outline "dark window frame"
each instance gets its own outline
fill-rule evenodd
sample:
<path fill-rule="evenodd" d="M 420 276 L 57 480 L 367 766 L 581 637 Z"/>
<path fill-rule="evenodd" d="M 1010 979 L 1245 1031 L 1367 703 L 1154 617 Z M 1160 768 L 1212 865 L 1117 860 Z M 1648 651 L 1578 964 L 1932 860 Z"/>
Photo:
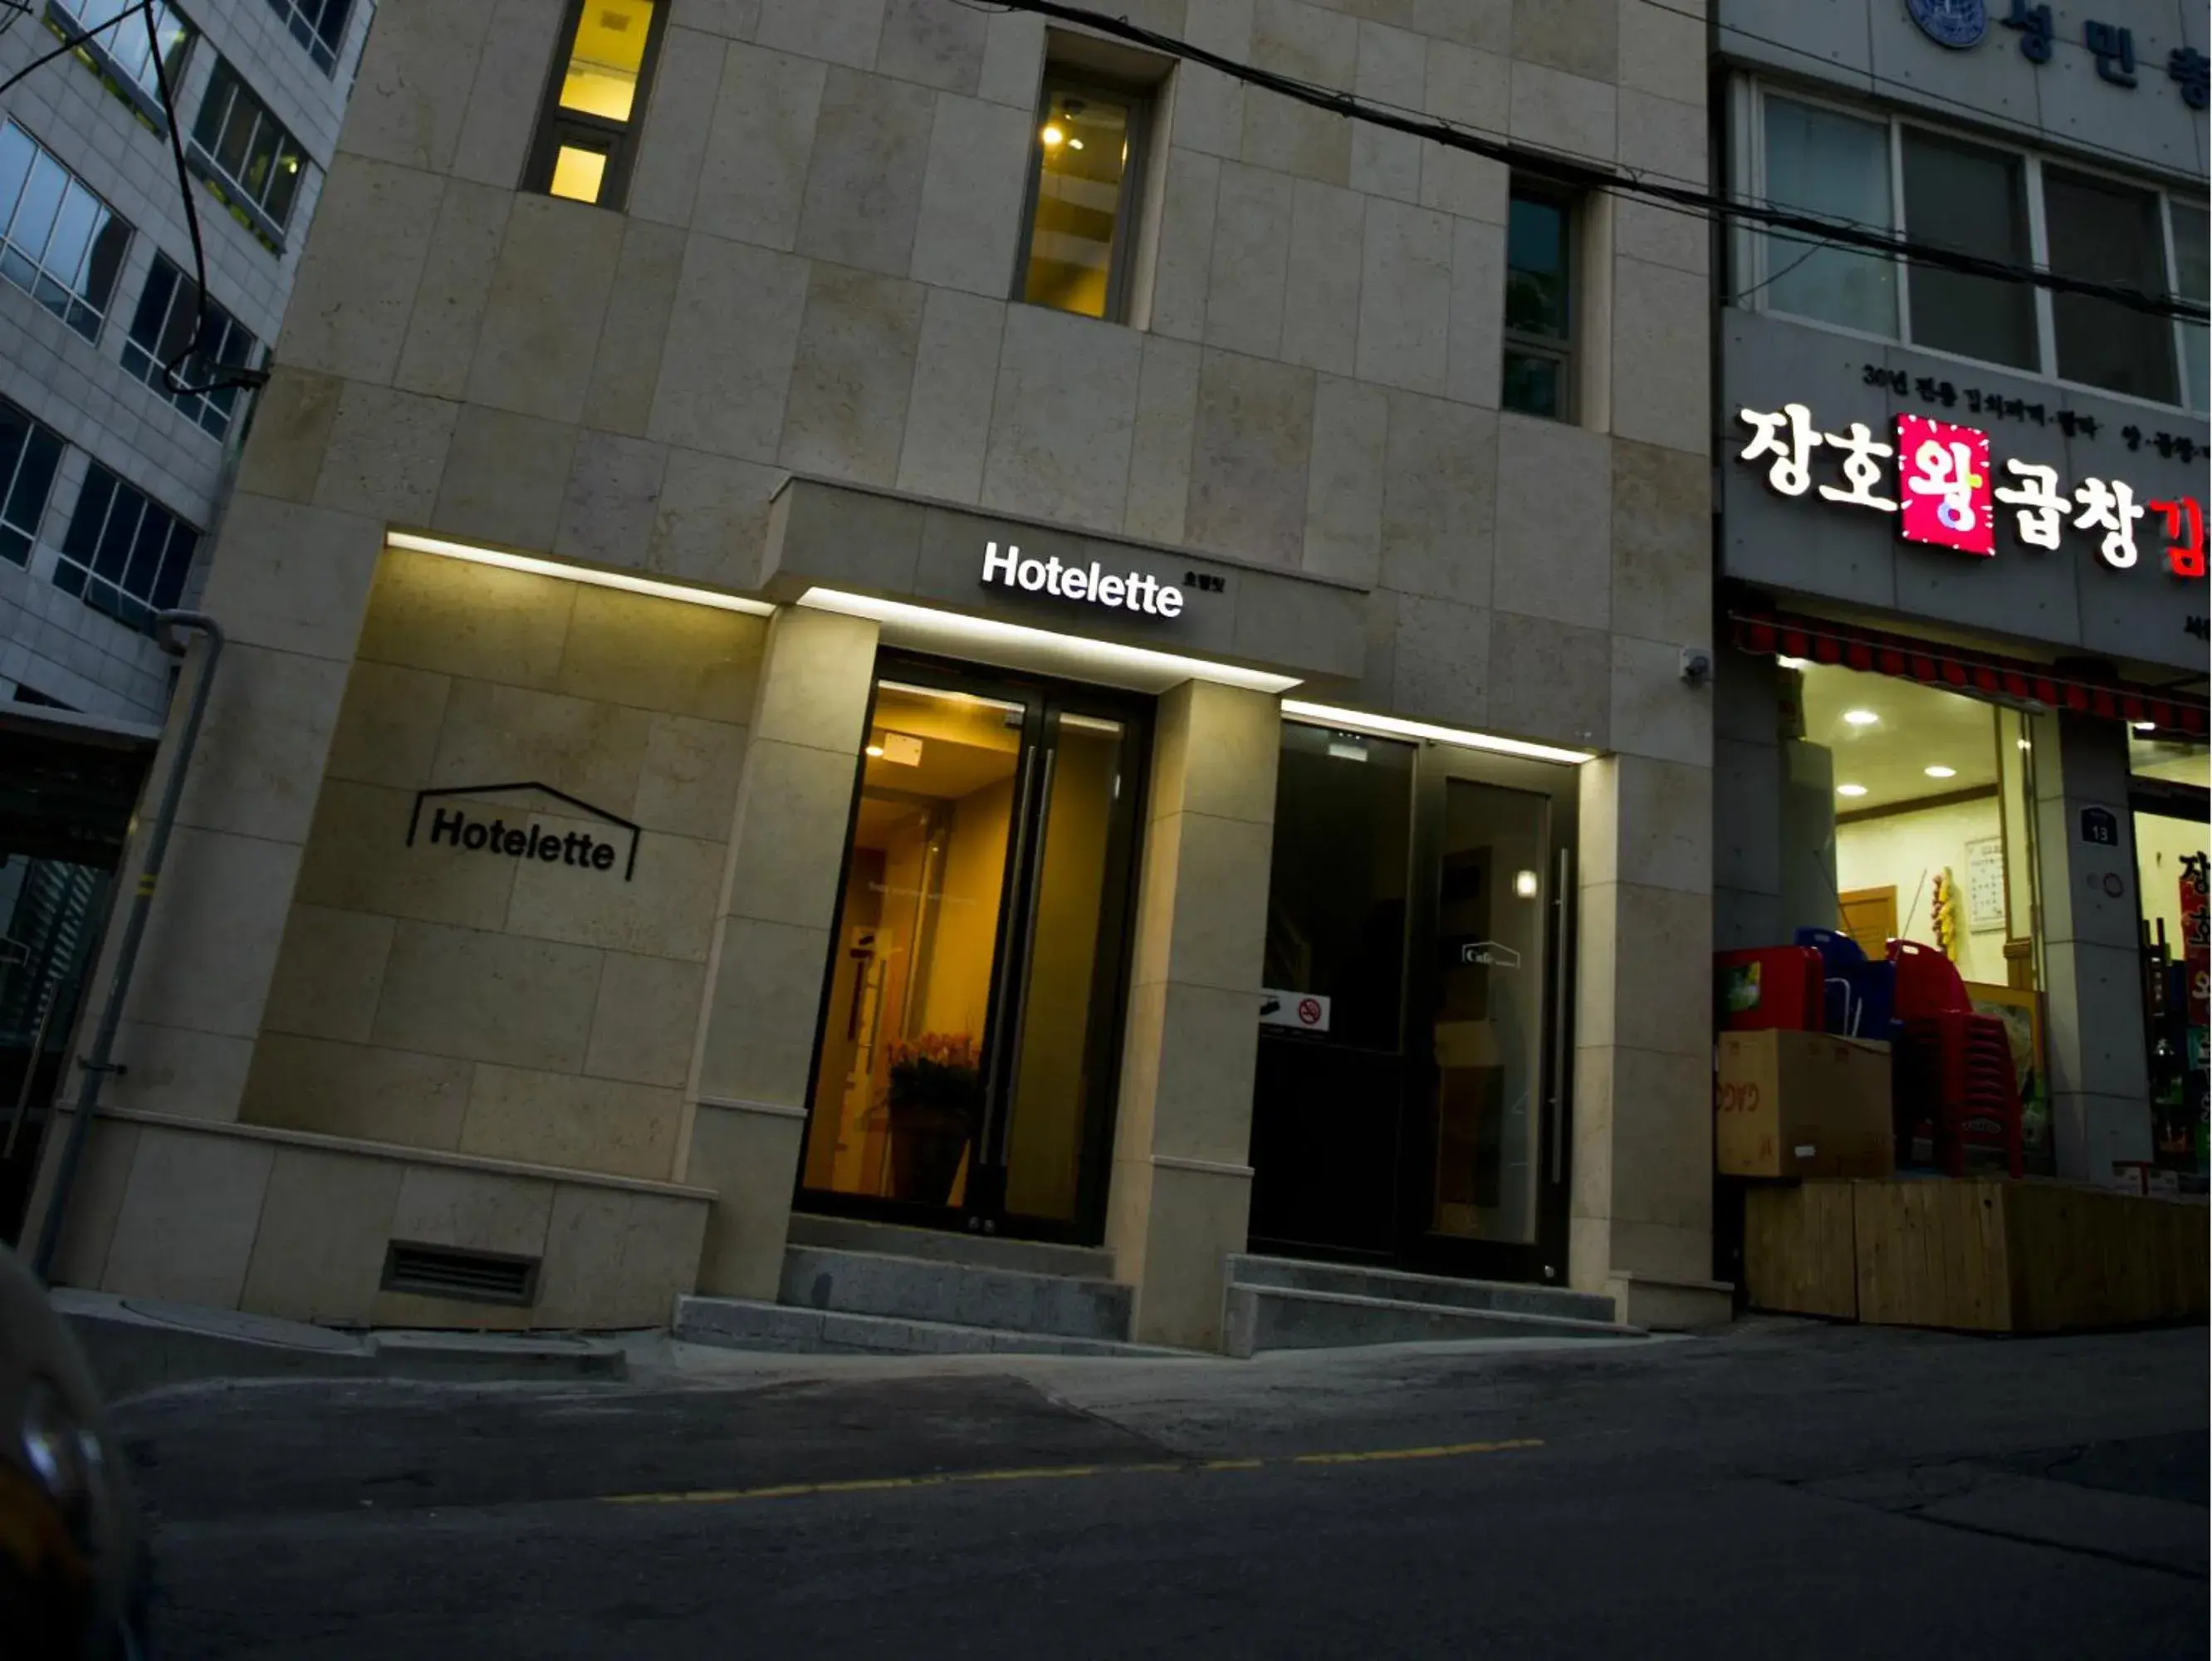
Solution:
<path fill-rule="evenodd" d="M 1510 206 L 1515 198 L 1546 204 L 1559 213 L 1562 228 L 1563 293 L 1560 300 L 1565 332 L 1559 338 L 1510 327 L 1506 322 L 1501 299 L 1500 408 L 1535 419 L 1554 420 L 1572 425 L 1581 419 L 1582 331 L 1577 326 L 1583 298 L 1579 274 L 1583 255 L 1583 198 L 1577 192 L 1518 177 L 1509 181 L 1508 222 L 1503 262 L 1506 284 L 1511 283 Z M 1516 408 L 1504 402 L 1506 361 L 1516 355 L 1552 362 L 1559 367 L 1559 407 L 1551 413 Z"/>
<path fill-rule="evenodd" d="M 0 140 L 12 132 L 31 149 L 22 182 L 14 186 L 14 196 L 0 200 L 0 275 L 29 295 L 34 301 L 88 341 L 97 344 L 112 304 L 135 228 L 107 201 L 18 121 L 11 119 L 0 125 Z M 87 235 L 84 250 L 65 277 L 46 265 L 53 233 L 74 188 L 106 216 Z M 27 189 L 41 157 L 60 173 L 62 179 L 52 212 L 40 234 L 37 250 L 15 236 Z M 90 284 L 101 264 L 100 244 L 111 228 L 118 234 L 108 250 L 105 285 L 96 293 Z"/>
<path fill-rule="evenodd" d="M 203 533 L 199 529 L 100 462 L 90 461 L 51 575 L 55 587 L 139 633 L 149 631 L 155 613 L 174 605 L 181 595 Z M 88 525 L 90 513 L 98 514 L 99 524 Z"/>
<path fill-rule="evenodd" d="M 304 147 L 230 61 L 218 53 L 194 122 L 187 152 L 187 161 L 218 193 L 247 229 L 280 257 L 284 250 L 287 228 L 313 163 Z M 286 155 L 295 158 L 294 181 L 279 212 L 270 207 Z M 241 103 L 250 117 L 241 143 L 239 167 L 222 159 L 238 124 Z M 243 175 L 252 173 L 253 158 L 269 134 L 264 181 L 258 193 Z"/>
<path fill-rule="evenodd" d="M 0 398 L 0 557 L 27 569 L 40 538 L 66 444 L 60 435 L 10 401 Z"/>
<path fill-rule="evenodd" d="M 167 136 L 169 122 L 160 97 L 160 84 L 150 74 L 151 58 L 144 60 L 150 72 L 144 79 L 133 71 L 116 47 L 115 36 L 128 33 L 135 51 L 145 46 L 143 18 L 137 12 L 136 0 L 128 0 L 130 14 L 105 33 L 88 38 L 77 46 L 76 54 L 157 133 Z M 179 92 L 195 45 L 202 38 L 199 29 L 168 0 L 156 0 L 169 25 L 180 31 L 175 47 L 164 62 L 163 70 L 172 98 Z M 46 0 L 45 13 L 48 26 L 66 40 L 87 28 L 84 0 Z"/>
<path fill-rule="evenodd" d="M 195 311 L 199 297 L 191 274 L 156 248 L 121 350 L 124 366 L 219 443 L 225 439 L 236 416 L 241 387 L 229 385 L 203 392 L 178 392 L 168 384 L 165 367 L 184 343 L 176 338 L 180 314 Z M 185 359 L 180 374 L 189 385 L 220 378 L 225 370 L 252 370 L 262 345 L 226 307 L 208 295 L 201 326 L 201 348 Z M 142 332 L 149 323 L 148 307 L 160 295 L 161 315 L 151 319 L 150 341 Z"/>
<path fill-rule="evenodd" d="M 558 156 L 565 141 L 580 141 L 575 148 L 595 149 L 608 157 L 597 201 L 588 204 L 623 212 L 654 85 L 658 60 L 666 32 L 672 0 L 654 0 L 629 119 L 620 122 L 564 107 L 560 100 L 587 0 L 567 0 L 520 186 L 526 192 L 550 196 Z"/>
<path fill-rule="evenodd" d="M 1101 321 L 1127 324 L 1134 283 L 1138 243 L 1141 240 L 1145 181 L 1150 168 L 1158 88 L 1066 64 L 1048 57 L 1033 113 L 1022 216 L 1010 291 L 1012 302 L 1056 310 L 1065 309 L 1025 298 L 1041 192 L 1045 150 L 1040 136 L 1056 98 L 1070 94 L 1109 99 L 1127 108 L 1128 157 L 1122 172 L 1115 210 L 1113 242 L 1109 253 L 1108 289 Z"/>
<path fill-rule="evenodd" d="M 334 76 L 337 59 L 342 57 L 353 14 L 353 0 L 268 0 L 268 4 L 287 32 L 325 75 Z"/>

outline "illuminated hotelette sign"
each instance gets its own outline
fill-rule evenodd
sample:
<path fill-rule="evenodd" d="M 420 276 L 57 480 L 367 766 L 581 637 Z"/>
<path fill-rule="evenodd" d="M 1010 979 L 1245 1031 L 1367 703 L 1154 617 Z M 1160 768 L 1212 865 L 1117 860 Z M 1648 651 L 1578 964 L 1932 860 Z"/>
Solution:
<path fill-rule="evenodd" d="M 1056 555 L 1042 560 L 1022 556 L 1017 545 L 988 542 L 981 573 L 982 583 L 1169 618 L 1177 618 L 1185 607 L 1182 590 L 1144 573 L 1109 574 L 1096 560 L 1085 565 L 1061 561 Z"/>
<path fill-rule="evenodd" d="M 2010 484 L 1998 484 L 1986 432 L 1911 413 L 1896 416 L 1893 436 L 1856 421 L 1837 434 L 1819 429 L 1808 406 L 1792 402 L 1772 412 L 1741 408 L 1738 418 L 1753 434 L 1738 459 L 1746 463 L 1768 462 L 1766 481 L 1778 494 L 1799 498 L 1815 489 L 1814 452 L 1825 449 L 1835 456 L 1840 484 L 1818 483 L 1818 496 L 1837 505 L 1893 515 L 1901 538 L 1984 557 L 1996 556 L 1997 524 L 2009 508 L 2018 541 L 2030 548 L 2059 551 L 2067 528 L 2092 533 L 2100 560 L 2123 571 L 2138 564 L 2137 526 L 2149 514 L 2158 518 L 2147 532 L 2163 540 L 2166 570 L 2179 579 L 2203 579 L 2207 570 L 2203 504 L 2195 497 L 2140 502 L 2127 481 L 2085 477 L 2066 493 L 2057 467 L 2008 457 L 2002 465 Z"/>

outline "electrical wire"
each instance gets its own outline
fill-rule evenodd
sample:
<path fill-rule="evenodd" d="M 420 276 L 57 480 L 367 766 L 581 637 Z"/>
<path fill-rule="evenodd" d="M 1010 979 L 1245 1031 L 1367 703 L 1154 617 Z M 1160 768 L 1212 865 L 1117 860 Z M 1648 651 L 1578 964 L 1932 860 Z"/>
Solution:
<path fill-rule="evenodd" d="M 265 369 L 217 366 L 229 370 L 201 385 L 187 384 L 181 371 L 186 360 L 199 350 L 208 326 L 205 252 L 198 207 L 183 146 L 179 121 L 162 53 L 154 0 L 142 0 L 138 8 L 143 16 L 180 198 L 184 207 L 193 261 L 194 319 L 186 343 L 162 368 L 163 382 L 177 396 L 196 396 L 228 389 L 256 390 L 270 378 Z"/>
<path fill-rule="evenodd" d="M 1431 117 L 1406 115 L 1355 95 L 1254 66 L 1122 19 L 1059 0 L 1003 0 L 1000 9 L 1033 14 L 1074 25 L 1215 70 L 1241 82 L 1343 117 L 1394 130 L 1504 163 L 1523 173 L 1575 189 L 1649 201 L 1703 218 L 1741 221 L 1936 268 L 2109 301 L 2131 310 L 2197 323 L 2212 321 L 2206 303 L 1986 257 L 1899 234 L 1887 228 L 1842 222 L 1779 205 L 1718 195 L 1704 187 L 1670 184 L 1541 148 L 1478 135 Z"/>

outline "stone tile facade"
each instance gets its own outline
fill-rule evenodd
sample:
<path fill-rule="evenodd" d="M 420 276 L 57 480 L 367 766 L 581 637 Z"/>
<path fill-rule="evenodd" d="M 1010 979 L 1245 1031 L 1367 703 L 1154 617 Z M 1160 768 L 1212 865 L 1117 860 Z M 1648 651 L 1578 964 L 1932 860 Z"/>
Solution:
<path fill-rule="evenodd" d="M 191 242 L 167 136 L 114 82 L 118 74 L 71 54 L 34 70 L 0 96 L 0 126 L 14 125 L 48 149 L 132 228 L 98 338 L 88 342 L 14 283 L 0 283 L 0 398 L 49 429 L 66 445 L 24 565 L 0 558 L 0 699 L 17 689 L 98 715 L 156 722 L 168 700 L 173 664 L 144 634 L 52 586 L 54 566 L 91 465 L 97 463 L 201 532 L 202 572 L 253 400 L 242 392 L 227 434 L 216 437 L 121 363 L 125 344 L 158 252 L 189 274 Z M 204 184 L 194 181 L 211 296 L 267 350 L 275 343 L 375 9 L 374 0 L 355 0 L 333 71 L 325 74 L 291 36 L 268 0 L 201 0 L 179 8 L 196 34 L 172 94 L 188 139 L 219 60 L 231 67 L 300 143 L 308 160 L 281 247 L 267 246 Z M 64 20 L 91 8 L 41 2 L 9 16 L 0 37 L 0 78 L 10 77 L 56 46 Z M 125 37 L 143 26 L 135 13 L 118 27 Z M 197 594 L 203 574 L 195 572 L 185 594 Z"/>
<path fill-rule="evenodd" d="M 1037 95 L 1049 54 L 1095 63 L 1101 44 L 952 0 L 680 0 L 671 8 L 624 213 L 517 191 L 563 7 L 556 0 L 383 0 L 286 318 L 206 597 L 238 642 L 131 1009 L 129 1107 L 688 1183 L 714 1195 L 699 1284 L 755 1295 L 775 1285 L 874 626 L 787 606 L 769 624 L 716 611 L 647 650 L 602 590 L 577 588 L 568 615 L 528 577 L 380 551 L 392 528 L 756 594 L 788 475 L 1211 561 L 1273 609 L 1223 650 L 1249 662 L 1322 661 L 1285 643 L 1345 626 L 1352 654 L 1298 694 L 1596 753 L 1584 771 L 1573 1280 L 1704 1279 L 1709 1223 L 1705 978 L 1644 967 L 1697 959 L 1710 928 L 1710 706 L 1674 672 L 1680 648 L 1711 643 L 1704 246 L 1602 195 L 1577 205 L 1579 423 L 1550 423 L 1498 409 L 1509 179 L 1503 166 L 1160 61 L 1130 326 L 1011 302 Z M 1255 969 L 1267 870 L 1278 714 L 1269 697 L 1194 681 L 1163 696 L 1108 1226 L 1148 1338 L 1218 1342 L 1219 1256 L 1243 1243 Z M 1701 22 L 1626 0 L 1152 0 L 1113 9 L 1223 54 L 1612 165 L 1705 178 Z M 604 915 L 392 860 L 411 791 L 520 770 L 643 824 L 654 876 Z M 488 1025 L 475 998 L 527 987 L 534 1019 Z"/>

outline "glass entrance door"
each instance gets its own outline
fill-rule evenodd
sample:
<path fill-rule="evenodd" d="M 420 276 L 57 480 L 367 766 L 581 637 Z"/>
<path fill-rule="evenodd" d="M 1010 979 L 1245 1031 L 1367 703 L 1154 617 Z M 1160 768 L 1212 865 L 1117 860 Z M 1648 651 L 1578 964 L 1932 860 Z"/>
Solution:
<path fill-rule="evenodd" d="M 833 964 L 825 990 L 800 1199 L 806 1205 L 986 1232 L 1087 1239 L 1101 1231 L 1145 728 L 1141 704 L 1090 690 L 977 677 L 921 661 L 885 663 L 875 691 L 852 821 Z"/>
<path fill-rule="evenodd" d="M 1500 760 L 1438 745 L 1425 755 L 1415 855 L 1425 888 L 1412 939 L 1413 986 L 1401 1241 L 1409 1258 L 1462 1272 L 1530 1280 L 1564 1279 L 1569 1043 L 1567 952 L 1574 773 L 1567 769 Z"/>
<path fill-rule="evenodd" d="M 1568 956 L 1577 774 L 1568 768 L 1290 723 L 1284 728 L 1270 897 L 1265 985 L 1276 1000 L 1322 1012 L 1313 1028 L 1261 1025 L 1252 1130 L 1254 1249 L 1395 1262 L 1440 1272 L 1538 1281 L 1565 1275 Z"/>

